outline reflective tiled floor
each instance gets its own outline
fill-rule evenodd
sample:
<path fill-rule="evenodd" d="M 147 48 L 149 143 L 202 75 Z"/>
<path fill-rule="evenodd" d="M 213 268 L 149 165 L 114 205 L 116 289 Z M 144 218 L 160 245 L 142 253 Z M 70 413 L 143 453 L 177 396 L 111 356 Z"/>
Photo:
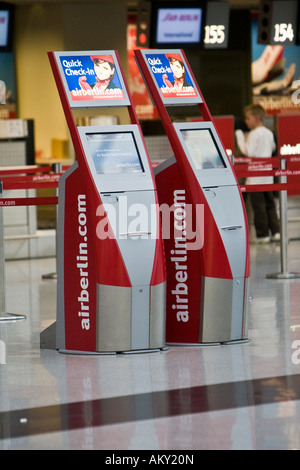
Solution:
<path fill-rule="evenodd" d="M 56 270 L 56 259 L 6 261 L 6 312 L 25 314 L 27 320 L 10 323 L 0 323 L 0 449 L 94 449 L 117 450 L 148 449 L 157 450 L 228 449 L 300 449 L 300 279 L 288 280 L 266 279 L 267 274 L 280 272 L 280 243 L 267 245 L 251 245 L 251 267 L 252 273 L 249 324 L 250 343 L 227 346 L 199 347 L 171 347 L 168 351 L 148 354 L 105 356 L 76 356 L 60 354 L 54 350 L 40 349 L 40 333 L 55 321 L 56 280 L 42 279 L 42 275 Z M 294 221 L 288 223 L 289 242 L 288 247 L 289 271 L 300 272 L 300 218 L 300 198 L 289 199 L 289 218 Z"/>

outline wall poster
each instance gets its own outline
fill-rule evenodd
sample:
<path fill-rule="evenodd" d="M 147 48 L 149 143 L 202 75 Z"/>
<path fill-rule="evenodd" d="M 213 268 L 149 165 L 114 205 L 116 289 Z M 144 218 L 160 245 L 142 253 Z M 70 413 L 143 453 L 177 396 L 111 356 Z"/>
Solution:
<path fill-rule="evenodd" d="M 268 115 L 283 113 L 287 113 L 300 112 L 300 48 L 296 45 L 290 45 L 286 46 L 280 45 L 268 45 L 258 44 L 257 40 L 258 22 L 256 17 L 252 17 L 252 77 L 253 103 L 262 105 Z"/>

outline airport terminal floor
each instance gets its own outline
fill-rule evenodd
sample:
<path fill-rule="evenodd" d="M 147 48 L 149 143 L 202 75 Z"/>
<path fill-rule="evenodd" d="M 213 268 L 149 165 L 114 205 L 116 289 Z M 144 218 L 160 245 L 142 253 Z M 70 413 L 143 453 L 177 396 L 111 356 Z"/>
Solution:
<path fill-rule="evenodd" d="M 291 280 L 267 279 L 266 274 L 281 272 L 279 242 L 264 245 L 251 244 L 251 297 L 249 319 L 249 342 L 241 344 L 203 347 L 171 347 L 166 351 L 140 354 L 88 356 L 63 354 L 51 349 L 40 349 L 40 333 L 55 321 L 56 299 L 56 279 L 42 279 L 43 274 L 56 271 L 55 258 L 11 261 L 6 261 L 6 304 L 8 312 L 26 315 L 26 320 L 12 323 L 0 321 L 0 450 L 69 450 L 185 450 L 292 450 L 300 447 L 300 278 Z M 288 198 L 288 255 L 290 272 L 300 273 L 300 197 Z"/>

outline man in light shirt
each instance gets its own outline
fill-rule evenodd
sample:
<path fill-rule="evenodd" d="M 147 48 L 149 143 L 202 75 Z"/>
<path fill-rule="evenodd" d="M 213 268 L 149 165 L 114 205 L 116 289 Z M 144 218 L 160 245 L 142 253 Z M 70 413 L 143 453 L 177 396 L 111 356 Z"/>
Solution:
<path fill-rule="evenodd" d="M 246 179 L 246 184 L 270 184 L 270 191 L 264 192 L 250 192 L 251 205 L 254 213 L 254 222 L 256 233 L 258 243 L 267 243 L 272 240 L 276 241 L 280 240 L 280 227 L 275 204 L 274 195 L 272 189 L 273 177 L 255 177 Z M 247 140 L 241 130 L 236 131 L 237 144 L 244 155 L 250 157 L 271 157 L 276 148 L 276 146 L 273 133 L 269 129 L 264 126 L 263 121 L 265 116 L 265 112 L 262 106 L 258 105 L 250 105 L 244 108 L 245 122 L 250 130 Z"/>

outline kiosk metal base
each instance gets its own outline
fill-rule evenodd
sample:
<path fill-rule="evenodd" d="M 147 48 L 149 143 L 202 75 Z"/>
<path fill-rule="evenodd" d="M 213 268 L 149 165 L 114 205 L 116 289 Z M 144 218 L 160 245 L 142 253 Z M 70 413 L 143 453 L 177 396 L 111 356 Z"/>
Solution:
<path fill-rule="evenodd" d="M 160 348 L 138 349 L 134 350 L 122 351 L 87 351 L 69 350 L 62 348 L 56 348 L 56 322 L 54 322 L 40 333 L 40 349 L 48 349 L 55 350 L 62 354 L 91 356 L 94 355 L 114 355 L 121 354 L 126 355 L 147 353 L 167 351 L 169 349 L 167 346 L 163 346 Z"/>
<path fill-rule="evenodd" d="M 300 277 L 300 273 L 286 272 L 288 273 L 277 273 L 267 274 L 266 277 L 268 279 L 289 279 L 299 279 Z"/>
<path fill-rule="evenodd" d="M 207 347 L 220 346 L 221 344 L 220 342 L 202 343 L 172 343 L 168 342 L 167 344 L 168 346 L 185 347 Z"/>
<path fill-rule="evenodd" d="M 107 351 L 109 352 L 103 351 L 105 352 L 97 351 L 78 351 L 74 350 L 58 349 L 58 352 L 62 354 L 77 355 L 83 355 L 88 356 L 95 355 L 99 356 L 108 355 L 121 355 L 146 354 L 166 351 L 169 349 L 167 348 L 159 348 L 157 349 L 145 349 L 141 350 L 121 351 Z"/>
<path fill-rule="evenodd" d="M 237 340 L 234 340 L 221 342 L 205 343 L 193 343 L 189 344 L 185 343 L 167 343 L 167 345 L 172 346 L 191 347 L 209 347 L 227 345 L 241 344 L 251 342 L 251 339 L 241 339 Z"/>
<path fill-rule="evenodd" d="M 62 354 L 73 355 L 82 355 L 86 356 L 105 355 L 116 355 L 116 352 L 100 352 L 94 351 L 96 352 L 84 351 L 68 350 L 64 349 L 58 349 L 57 351 Z"/>
<path fill-rule="evenodd" d="M 26 319 L 26 317 L 25 315 L 9 313 L 2 313 L 0 316 L 0 322 L 12 322 L 24 320 Z"/>
<path fill-rule="evenodd" d="M 235 340 L 223 342 L 220 344 L 225 345 L 229 345 L 242 344 L 251 342 L 251 339 L 242 339 L 240 340 Z"/>

